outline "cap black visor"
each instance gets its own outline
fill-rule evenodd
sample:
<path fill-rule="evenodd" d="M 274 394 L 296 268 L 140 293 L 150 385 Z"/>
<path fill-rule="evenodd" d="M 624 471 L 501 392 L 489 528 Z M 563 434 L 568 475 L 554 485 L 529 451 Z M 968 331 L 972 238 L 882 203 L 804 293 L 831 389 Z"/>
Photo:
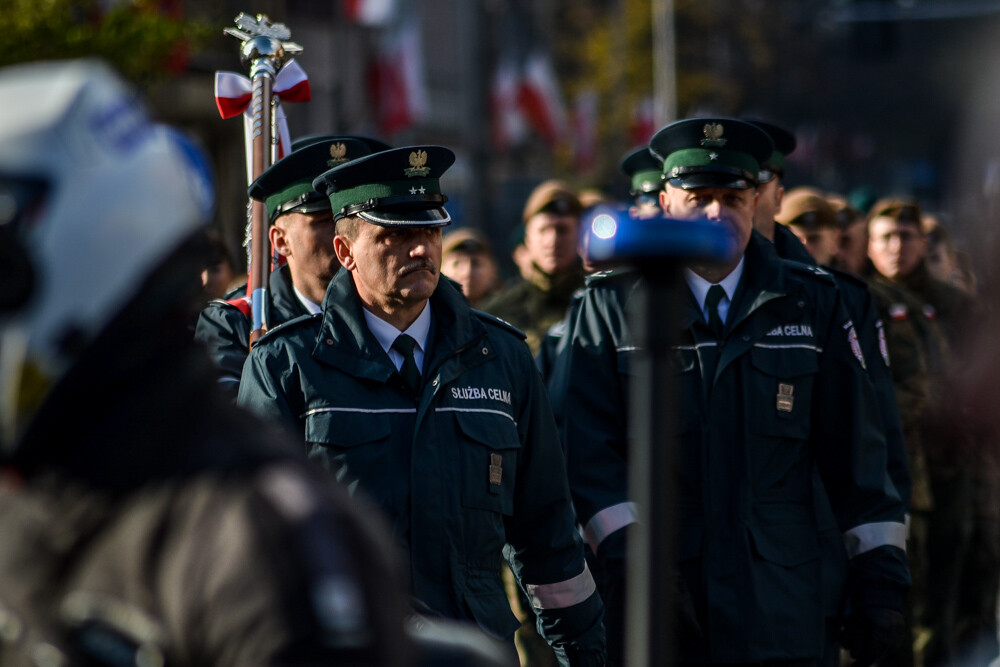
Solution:
<path fill-rule="evenodd" d="M 685 189 L 691 189 L 709 187 L 716 187 L 738 189 L 750 189 L 756 187 L 756 183 L 746 178 L 732 174 L 708 172 L 702 172 L 682 175 L 668 180 L 669 184 L 675 187 Z"/>
<path fill-rule="evenodd" d="M 386 207 L 357 212 L 360 218 L 370 223 L 386 227 L 443 227 L 451 224 L 451 217 L 443 207 L 426 208 Z"/>

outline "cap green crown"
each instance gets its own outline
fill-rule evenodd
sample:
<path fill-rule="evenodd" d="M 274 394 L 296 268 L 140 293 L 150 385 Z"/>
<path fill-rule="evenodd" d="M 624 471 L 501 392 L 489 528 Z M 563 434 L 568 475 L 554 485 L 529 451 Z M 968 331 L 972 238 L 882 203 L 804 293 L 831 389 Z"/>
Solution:
<path fill-rule="evenodd" d="M 641 193 L 655 192 L 662 189 L 662 161 L 656 157 L 650 152 L 648 147 L 641 147 L 629 152 L 622 160 L 620 164 L 620 170 L 630 178 L 630 186 L 633 195 Z"/>
<path fill-rule="evenodd" d="M 301 206 L 317 210 L 325 209 L 325 198 L 314 190 L 312 183 L 317 176 L 333 167 L 372 153 L 374 148 L 366 139 L 348 136 L 328 136 L 299 148 L 275 163 L 261 174 L 249 187 L 249 196 L 264 203 L 271 221 L 287 210 Z"/>
<path fill-rule="evenodd" d="M 441 193 L 439 178 L 454 163 L 455 155 L 451 150 L 440 146 L 410 146 L 376 153 L 326 171 L 312 182 L 315 189 L 328 197 L 336 219 L 357 211 L 385 207 L 418 209 L 440 207 L 446 199 Z"/>
<path fill-rule="evenodd" d="M 673 185 L 684 188 L 717 187 L 748 188 L 756 185 L 761 163 L 769 158 L 774 149 L 773 143 L 765 131 L 747 122 L 725 118 L 693 118 L 675 122 L 659 130 L 650 141 L 649 149 L 654 155 L 663 159 L 663 177 Z"/>

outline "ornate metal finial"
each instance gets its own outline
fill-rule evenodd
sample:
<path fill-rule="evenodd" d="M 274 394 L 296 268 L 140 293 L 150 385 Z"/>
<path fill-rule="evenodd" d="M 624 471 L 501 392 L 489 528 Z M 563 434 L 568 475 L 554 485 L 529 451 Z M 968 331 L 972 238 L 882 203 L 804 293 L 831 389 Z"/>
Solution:
<path fill-rule="evenodd" d="M 250 62 L 261 57 L 271 57 L 283 60 L 288 56 L 303 52 L 303 47 L 297 43 L 289 41 L 291 34 L 290 30 L 282 23 L 272 24 L 267 16 L 263 14 L 257 14 L 255 18 L 245 13 L 241 13 L 235 18 L 236 28 L 225 28 L 224 33 L 241 40 L 242 44 L 241 52 L 244 62 Z"/>

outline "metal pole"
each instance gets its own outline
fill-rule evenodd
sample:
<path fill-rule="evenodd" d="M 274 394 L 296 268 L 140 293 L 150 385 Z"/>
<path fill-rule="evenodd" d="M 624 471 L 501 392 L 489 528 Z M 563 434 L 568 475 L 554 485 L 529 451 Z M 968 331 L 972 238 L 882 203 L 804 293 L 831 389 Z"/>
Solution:
<path fill-rule="evenodd" d="M 272 89 L 277 73 L 291 55 L 302 52 L 302 46 L 289 41 L 290 31 L 282 24 L 272 24 L 266 15 L 259 14 L 254 18 L 242 12 L 235 20 L 237 28 L 225 28 L 224 33 L 241 40 L 241 58 L 244 64 L 249 66 L 252 85 L 251 111 L 252 115 L 251 127 L 250 176 L 252 182 L 273 163 L 272 126 L 274 113 Z M 251 304 L 251 321 L 250 346 L 267 331 L 268 282 L 271 268 L 268 232 L 269 222 L 264 204 L 255 200 L 250 203 L 250 255 L 247 294 Z"/>
<path fill-rule="evenodd" d="M 652 0 L 651 5 L 652 18 L 654 115 L 654 121 L 657 127 L 661 127 L 677 119 L 677 110 L 676 49 L 673 0 Z"/>
<path fill-rule="evenodd" d="M 671 664 L 673 652 L 673 578 L 675 558 L 676 526 L 674 503 L 676 467 L 675 448 L 670 430 L 676 409 L 675 390 L 670 369 L 674 307 L 671 288 L 678 274 L 675 261 L 667 266 L 645 272 L 646 288 L 633 297 L 630 327 L 639 336 L 641 350 L 630 388 L 630 438 L 629 461 L 630 498 L 635 500 L 639 514 L 638 524 L 630 528 L 629 541 L 626 612 L 626 665 L 652 667 Z"/>

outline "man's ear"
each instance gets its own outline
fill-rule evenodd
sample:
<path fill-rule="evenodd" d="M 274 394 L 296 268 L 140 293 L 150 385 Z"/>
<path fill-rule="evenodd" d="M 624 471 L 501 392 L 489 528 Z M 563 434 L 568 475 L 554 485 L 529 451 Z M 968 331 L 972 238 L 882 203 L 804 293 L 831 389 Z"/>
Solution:
<path fill-rule="evenodd" d="M 276 224 L 271 224 L 268 230 L 268 235 L 271 247 L 280 255 L 286 257 L 291 256 L 291 248 L 286 235 L 285 230 Z"/>
<path fill-rule="evenodd" d="M 345 236 L 341 235 L 336 235 L 333 241 L 335 253 L 341 265 L 348 271 L 353 271 L 356 265 L 353 255 L 352 241 Z"/>
<path fill-rule="evenodd" d="M 659 200 L 660 206 L 662 210 L 665 214 L 669 214 L 669 201 L 667 193 L 666 188 L 664 188 L 659 191 Z"/>

